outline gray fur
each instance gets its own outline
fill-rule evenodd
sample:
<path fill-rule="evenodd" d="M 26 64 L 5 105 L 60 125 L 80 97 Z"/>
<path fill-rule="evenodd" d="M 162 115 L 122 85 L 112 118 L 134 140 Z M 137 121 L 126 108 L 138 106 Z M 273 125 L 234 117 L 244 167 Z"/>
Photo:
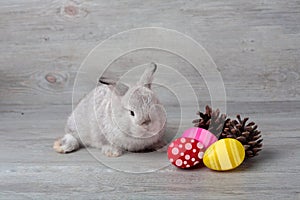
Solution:
<path fill-rule="evenodd" d="M 131 87 L 118 87 L 118 83 L 102 84 L 98 86 L 79 102 L 68 119 L 65 130 L 66 135 L 55 142 L 53 148 L 60 153 L 66 153 L 74 151 L 84 146 L 94 147 L 101 149 L 104 154 L 108 156 L 121 156 L 123 151 L 141 151 L 145 149 L 159 148 L 164 145 L 162 138 L 165 129 L 166 117 L 165 111 L 154 93 L 151 89 L 151 84 L 153 79 L 153 75 L 157 67 L 154 63 L 151 63 L 139 80 L 137 84 Z M 131 115 L 132 111 L 134 112 L 134 116 Z"/>

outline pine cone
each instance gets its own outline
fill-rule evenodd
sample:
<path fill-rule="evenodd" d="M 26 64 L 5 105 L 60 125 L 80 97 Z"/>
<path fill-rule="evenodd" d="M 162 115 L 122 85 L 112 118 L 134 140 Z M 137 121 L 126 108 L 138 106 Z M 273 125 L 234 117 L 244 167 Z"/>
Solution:
<path fill-rule="evenodd" d="M 226 116 L 225 114 L 221 114 L 220 116 L 220 110 L 218 109 L 214 110 L 213 111 L 211 107 L 207 105 L 205 108 L 206 109 L 205 113 L 199 112 L 196 114 L 200 116 L 200 119 L 196 119 L 191 122 L 195 125 L 193 126 L 201 128 L 208 130 L 212 133 L 216 135 L 218 138 L 221 133 L 222 133 L 225 120 L 226 120 Z"/>
<path fill-rule="evenodd" d="M 245 149 L 246 157 L 247 158 L 253 157 L 259 154 L 257 153 L 262 150 L 262 143 L 263 139 L 259 139 L 261 138 L 261 131 L 257 131 L 257 124 L 256 126 L 254 122 L 251 122 L 246 125 L 246 121 L 247 122 L 249 118 L 245 118 L 242 120 L 240 116 L 241 115 L 237 115 L 237 120 L 233 120 L 229 119 L 226 120 L 222 134 L 220 135 L 220 139 L 225 138 L 234 138 L 240 141 L 243 145 Z"/>

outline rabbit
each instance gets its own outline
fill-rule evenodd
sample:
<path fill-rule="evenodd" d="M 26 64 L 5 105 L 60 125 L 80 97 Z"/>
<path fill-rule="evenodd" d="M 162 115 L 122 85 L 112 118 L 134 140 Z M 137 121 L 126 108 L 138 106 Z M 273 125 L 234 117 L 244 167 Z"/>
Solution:
<path fill-rule="evenodd" d="M 156 150 L 162 148 L 166 143 L 163 139 L 166 121 L 166 113 L 164 108 L 151 88 L 153 76 L 157 68 L 156 63 L 151 63 L 144 72 L 140 79 L 135 85 L 130 87 L 117 82 L 105 80 L 105 78 L 98 80 L 101 84 L 94 89 L 81 100 L 69 117 L 65 129 L 65 135 L 55 141 L 53 147 L 56 152 L 61 153 L 67 153 L 75 151 L 82 147 L 94 147 L 100 149 L 103 154 L 110 157 L 116 157 L 120 156 L 126 151 L 136 152 L 148 149 Z"/>

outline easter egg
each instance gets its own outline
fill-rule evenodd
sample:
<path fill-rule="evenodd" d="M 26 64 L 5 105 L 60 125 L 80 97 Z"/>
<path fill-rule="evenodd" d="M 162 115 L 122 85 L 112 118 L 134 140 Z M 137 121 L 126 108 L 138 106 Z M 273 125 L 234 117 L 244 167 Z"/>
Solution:
<path fill-rule="evenodd" d="M 230 138 L 225 138 L 227 139 L 222 139 L 216 142 L 209 147 L 205 152 L 203 159 L 204 165 L 209 168 L 213 170 L 222 171 L 231 170 L 239 166 L 243 161 L 245 157 L 245 151 L 243 146 L 238 140 Z"/>
<path fill-rule="evenodd" d="M 184 132 L 182 136 L 183 137 L 185 137 L 195 139 L 202 143 L 206 149 L 207 148 L 209 147 L 209 146 L 219 140 L 218 139 L 214 134 L 213 134 L 207 130 L 201 128 L 193 127 L 194 128 L 190 128 L 185 131 Z"/>
<path fill-rule="evenodd" d="M 168 150 L 168 157 L 170 162 L 174 165 L 179 168 L 188 168 L 192 167 L 196 165 L 200 162 L 203 157 L 205 148 L 203 144 L 196 140 L 191 138 L 186 138 L 182 137 L 175 140 L 169 145 Z"/>

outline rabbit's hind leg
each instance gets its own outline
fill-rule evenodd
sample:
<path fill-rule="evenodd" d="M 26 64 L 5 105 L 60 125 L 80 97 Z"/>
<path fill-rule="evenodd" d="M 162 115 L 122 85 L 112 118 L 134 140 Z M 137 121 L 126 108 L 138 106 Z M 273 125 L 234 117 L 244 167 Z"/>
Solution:
<path fill-rule="evenodd" d="M 80 147 L 80 145 L 78 141 L 74 136 L 70 134 L 66 134 L 61 138 L 57 139 L 54 143 L 53 148 L 56 152 L 61 153 L 67 153 L 78 150 Z"/>

